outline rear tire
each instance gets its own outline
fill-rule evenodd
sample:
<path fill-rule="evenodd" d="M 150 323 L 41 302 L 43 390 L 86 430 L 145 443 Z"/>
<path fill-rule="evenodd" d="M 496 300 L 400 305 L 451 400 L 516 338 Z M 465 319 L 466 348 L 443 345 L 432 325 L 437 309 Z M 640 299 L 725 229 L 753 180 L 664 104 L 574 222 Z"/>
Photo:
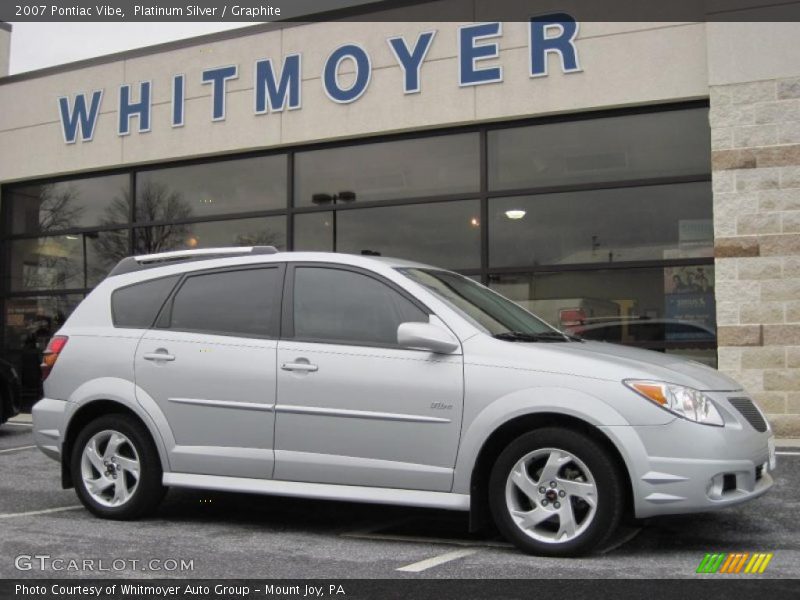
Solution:
<path fill-rule="evenodd" d="M 77 495 L 86 508 L 98 517 L 119 520 L 133 520 L 151 513 L 157 508 L 166 491 L 162 484 L 163 471 L 156 447 L 148 431 L 138 420 L 123 414 L 111 414 L 94 419 L 80 431 L 74 444 L 70 466 Z"/>
<path fill-rule="evenodd" d="M 603 447 L 588 436 L 568 428 L 548 427 L 524 434 L 509 444 L 497 459 L 491 473 L 489 485 L 489 502 L 493 519 L 503 536 L 526 553 L 548 556 L 578 556 L 590 552 L 605 541 L 616 530 L 623 512 L 625 497 L 623 479 L 613 459 Z"/>

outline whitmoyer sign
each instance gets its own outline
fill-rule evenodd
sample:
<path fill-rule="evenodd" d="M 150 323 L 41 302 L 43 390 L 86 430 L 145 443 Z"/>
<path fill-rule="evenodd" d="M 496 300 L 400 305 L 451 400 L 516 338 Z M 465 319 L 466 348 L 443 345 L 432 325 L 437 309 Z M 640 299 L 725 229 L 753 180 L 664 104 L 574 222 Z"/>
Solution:
<path fill-rule="evenodd" d="M 252 68 L 253 86 L 253 110 L 256 115 L 300 109 L 302 105 L 303 53 L 285 55 L 279 65 L 271 58 L 256 60 Z M 503 82 L 503 66 L 494 61 L 499 55 L 499 39 L 503 33 L 502 22 L 487 22 L 459 26 L 456 40 L 458 72 L 454 76 L 461 87 Z M 573 73 L 581 70 L 575 39 L 580 25 L 566 13 L 558 13 L 531 18 L 528 28 L 529 77 L 542 77 L 548 75 L 548 55 L 556 54 L 563 73 Z M 151 114 L 154 85 L 171 86 L 170 122 L 156 125 L 179 127 L 185 126 L 186 73 L 172 75 L 171 81 L 141 81 L 135 84 L 126 83 L 119 86 L 117 97 L 117 135 L 130 135 L 135 121 L 137 133 L 149 132 L 153 126 Z M 324 62 L 320 80 L 326 96 L 333 102 L 343 104 L 353 103 L 368 91 L 373 67 L 368 51 L 358 43 L 346 43 L 334 49 Z M 57 102 L 64 140 L 68 144 L 92 141 L 104 98 L 104 89 L 58 97 Z M 408 95 L 422 92 L 422 72 L 427 54 L 437 39 L 437 30 L 419 32 L 415 40 L 408 40 L 404 36 L 388 37 L 386 41 L 403 73 L 402 92 Z M 226 119 L 227 82 L 241 77 L 240 64 L 208 67 L 198 74 L 202 84 L 210 86 L 210 117 L 213 122 Z M 346 84 L 342 66 L 348 61 L 351 67 Z"/>

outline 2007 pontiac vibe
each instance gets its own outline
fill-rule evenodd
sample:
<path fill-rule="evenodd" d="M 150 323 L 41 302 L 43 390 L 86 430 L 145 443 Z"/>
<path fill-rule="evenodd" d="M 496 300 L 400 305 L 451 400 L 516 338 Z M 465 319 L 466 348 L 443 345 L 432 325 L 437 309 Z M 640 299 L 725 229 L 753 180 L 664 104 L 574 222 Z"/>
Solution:
<path fill-rule="evenodd" d="M 492 519 L 502 534 L 525 552 L 566 557 L 588 552 L 608 538 L 626 513 L 635 517 L 714 510 L 763 495 L 773 484 L 774 446 L 770 426 L 739 383 L 707 366 L 668 355 L 571 337 L 555 329 L 511 301 L 461 275 L 430 266 L 393 259 L 328 253 L 283 253 L 269 247 L 194 250 L 125 258 L 82 302 L 51 341 L 43 359 L 44 397 L 33 409 L 36 443 L 47 455 L 61 462 L 63 487 L 73 487 L 88 510 L 102 518 L 134 519 L 154 511 L 169 486 L 429 507 L 470 511 L 474 527 Z"/>

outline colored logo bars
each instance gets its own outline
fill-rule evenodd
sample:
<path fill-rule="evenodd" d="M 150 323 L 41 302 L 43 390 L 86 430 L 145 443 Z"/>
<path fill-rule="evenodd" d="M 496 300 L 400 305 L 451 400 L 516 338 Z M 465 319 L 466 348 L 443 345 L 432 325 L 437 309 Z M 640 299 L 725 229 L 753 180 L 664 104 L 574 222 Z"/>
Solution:
<path fill-rule="evenodd" d="M 696 573 L 718 573 L 729 574 L 750 573 L 754 574 L 759 573 L 763 573 L 773 557 L 773 553 L 752 553 L 744 552 L 742 553 L 707 553 L 697 568 Z"/>

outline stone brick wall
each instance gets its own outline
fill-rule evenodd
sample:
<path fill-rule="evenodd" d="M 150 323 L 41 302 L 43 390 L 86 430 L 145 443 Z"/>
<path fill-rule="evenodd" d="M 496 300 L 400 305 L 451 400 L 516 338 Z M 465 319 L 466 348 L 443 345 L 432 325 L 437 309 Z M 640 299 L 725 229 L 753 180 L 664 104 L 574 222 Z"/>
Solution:
<path fill-rule="evenodd" d="M 767 413 L 777 435 L 800 437 L 800 77 L 715 86 L 710 89 L 710 116 L 712 143 L 717 314 L 719 345 L 719 368 L 739 380 Z"/>

